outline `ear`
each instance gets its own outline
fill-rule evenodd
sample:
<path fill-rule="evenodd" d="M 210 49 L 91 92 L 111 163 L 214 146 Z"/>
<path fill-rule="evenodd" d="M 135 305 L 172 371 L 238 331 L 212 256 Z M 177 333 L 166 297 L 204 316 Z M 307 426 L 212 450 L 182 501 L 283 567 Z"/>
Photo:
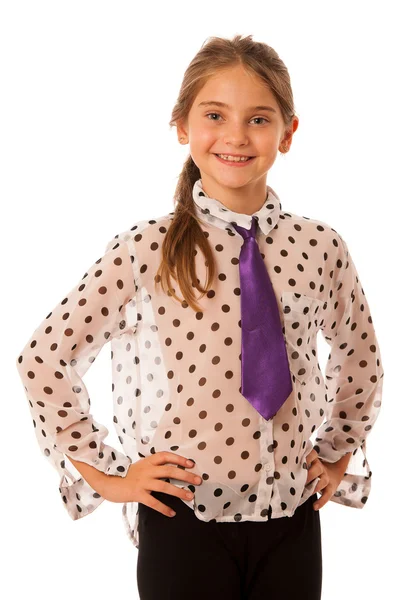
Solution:
<path fill-rule="evenodd" d="M 294 132 L 297 130 L 299 123 L 299 118 L 296 116 L 294 116 L 291 123 L 286 129 L 281 141 L 281 144 L 285 145 L 286 151 L 289 151 L 292 141 Z"/>
<path fill-rule="evenodd" d="M 186 140 L 181 143 L 187 143 L 188 137 L 187 130 L 187 126 L 185 122 L 181 121 L 180 121 L 176 123 L 178 140 L 181 144 L 180 138 L 185 138 L 183 139 Z"/>

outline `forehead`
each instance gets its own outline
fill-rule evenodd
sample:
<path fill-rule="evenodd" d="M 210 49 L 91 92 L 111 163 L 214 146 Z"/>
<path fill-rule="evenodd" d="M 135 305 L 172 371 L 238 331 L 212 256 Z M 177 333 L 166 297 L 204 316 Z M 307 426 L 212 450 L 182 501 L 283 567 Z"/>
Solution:
<path fill-rule="evenodd" d="M 269 107 L 271 113 L 279 111 L 279 107 L 272 92 L 264 82 L 257 76 L 242 69 L 231 69 L 221 71 L 209 77 L 197 95 L 194 102 L 194 107 L 200 110 L 211 106 L 211 102 L 216 102 L 214 106 L 218 106 L 227 110 L 245 110 L 256 109 L 261 110 L 261 107 Z"/>

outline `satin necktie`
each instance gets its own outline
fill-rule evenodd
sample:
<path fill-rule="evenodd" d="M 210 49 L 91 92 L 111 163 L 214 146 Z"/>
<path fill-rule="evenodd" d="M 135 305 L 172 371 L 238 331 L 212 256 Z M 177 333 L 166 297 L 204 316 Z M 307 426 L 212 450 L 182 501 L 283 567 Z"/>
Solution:
<path fill-rule="evenodd" d="M 256 240 L 257 220 L 253 216 L 250 230 L 232 223 L 231 224 L 244 239 L 239 258 L 241 313 L 241 393 L 267 421 L 274 416 L 292 391 L 292 381 L 276 297 Z"/>

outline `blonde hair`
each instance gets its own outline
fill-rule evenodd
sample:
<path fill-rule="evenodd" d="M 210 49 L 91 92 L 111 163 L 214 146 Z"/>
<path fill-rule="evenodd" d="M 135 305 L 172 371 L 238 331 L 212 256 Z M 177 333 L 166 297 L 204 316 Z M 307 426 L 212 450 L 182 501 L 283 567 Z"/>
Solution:
<path fill-rule="evenodd" d="M 180 174 L 174 196 L 174 214 L 162 245 L 162 259 L 155 278 L 156 285 L 160 283 L 163 291 L 181 302 L 171 284 L 171 277 L 177 281 L 185 302 L 196 312 L 201 312 L 201 308 L 196 304 L 194 288 L 201 293 L 200 298 L 210 290 L 215 274 L 215 262 L 212 249 L 196 215 L 192 192 L 194 183 L 202 176 L 190 153 Z M 172 112 L 170 127 L 186 120 L 195 99 L 209 77 L 222 70 L 240 65 L 250 72 L 257 75 L 270 90 L 280 108 L 285 127 L 290 125 L 295 114 L 293 97 L 289 74 L 285 65 L 273 48 L 264 43 L 253 41 L 252 35 L 246 36 L 236 35 L 231 39 L 211 37 L 206 40 L 185 71 L 178 98 Z M 207 269 L 207 277 L 205 287 L 201 285 L 197 277 L 195 265 L 196 245 L 203 252 Z"/>

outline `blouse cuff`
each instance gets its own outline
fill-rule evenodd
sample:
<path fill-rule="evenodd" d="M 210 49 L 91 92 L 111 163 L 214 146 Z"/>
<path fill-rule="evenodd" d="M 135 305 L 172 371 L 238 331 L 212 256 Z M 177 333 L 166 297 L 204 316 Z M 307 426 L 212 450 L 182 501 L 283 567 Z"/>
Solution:
<path fill-rule="evenodd" d="M 68 514 L 72 520 L 76 520 L 85 516 L 93 512 L 105 499 L 95 490 L 88 483 L 69 460 L 68 456 L 58 453 L 61 457 L 61 461 L 56 463 L 56 467 L 61 477 L 59 488 L 59 492 L 65 508 Z M 129 467 L 132 463 L 129 457 L 109 446 L 104 445 L 102 450 L 103 454 L 110 456 L 108 461 L 103 460 L 101 469 L 99 464 L 95 465 L 91 465 L 107 475 L 126 477 Z M 81 460 L 78 456 L 76 460 Z"/>
<path fill-rule="evenodd" d="M 329 500 L 347 506 L 357 508 L 363 508 L 368 500 L 371 488 L 371 473 L 366 453 L 366 439 L 353 452 L 348 465 L 347 469 L 334 494 Z M 320 458 L 324 461 L 330 463 L 336 462 L 349 451 L 342 451 L 334 450 L 331 444 L 327 442 L 322 441 L 314 445 L 314 449 L 318 452 Z"/>

